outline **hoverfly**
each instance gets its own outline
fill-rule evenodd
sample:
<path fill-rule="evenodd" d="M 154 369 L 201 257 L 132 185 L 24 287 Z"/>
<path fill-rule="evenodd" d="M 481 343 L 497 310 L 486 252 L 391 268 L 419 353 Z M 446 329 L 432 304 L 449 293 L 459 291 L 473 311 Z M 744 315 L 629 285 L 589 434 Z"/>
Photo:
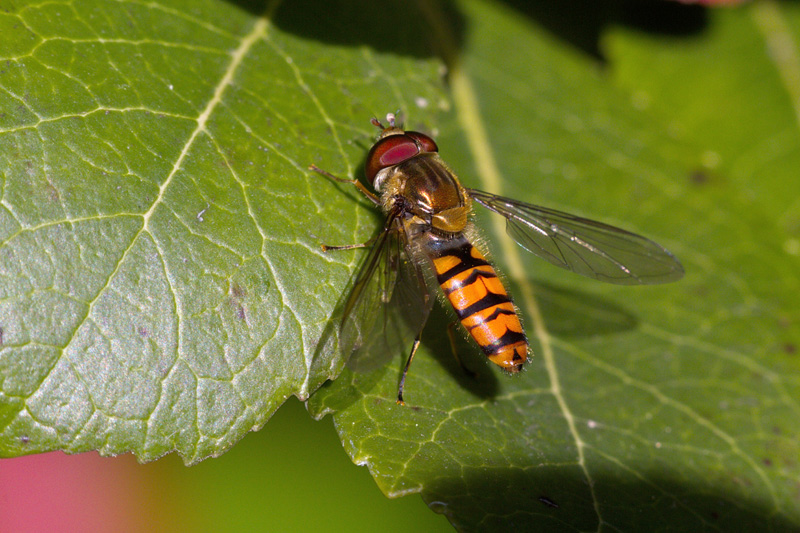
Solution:
<path fill-rule="evenodd" d="M 403 388 L 408 370 L 420 343 L 420 335 L 433 304 L 437 283 L 463 326 L 489 360 L 510 373 L 519 373 L 528 358 L 530 347 L 513 302 L 491 263 L 475 244 L 475 229 L 470 220 L 472 201 L 506 218 L 508 234 L 522 247 L 553 264 L 588 277 L 615 284 L 654 284 L 675 281 L 683 276 L 683 267 L 669 251 L 649 239 L 606 224 L 462 186 L 455 174 L 439 156 L 437 143 L 429 136 L 415 131 L 405 131 L 395 124 L 395 115 L 387 114 L 387 127 L 374 118 L 370 121 L 382 131 L 366 158 L 365 173 L 375 192 L 368 190 L 359 180 L 339 178 L 312 165 L 310 169 L 336 181 L 353 185 L 386 214 L 382 230 L 366 243 L 341 246 L 323 246 L 323 251 L 371 247 L 354 279 L 339 326 L 339 341 L 343 353 L 359 364 L 359 354 L 378 351 L 390 355 L 397 342 L 413 342 L 398 387 L 397 404 L 403 404 Z"/>

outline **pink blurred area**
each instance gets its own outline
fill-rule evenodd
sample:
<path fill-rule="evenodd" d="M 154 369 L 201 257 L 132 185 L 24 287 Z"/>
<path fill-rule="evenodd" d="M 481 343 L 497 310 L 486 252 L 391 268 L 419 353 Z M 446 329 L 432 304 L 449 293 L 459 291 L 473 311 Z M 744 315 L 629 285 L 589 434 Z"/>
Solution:
<path fill-rule="evenodd" d="M 141 465 L 130 453 L 110 459 L 93 452 L 71 456 L 58 452 L 0 460 L 0 533 L 47 533 L 164 532 L 317 531 L 351 533 L 355 531 L 453 531 L 443 516 L 432 513 L 417 494 L 391 501 L 380 492 L 367 469 L 354 466 L 343 450 L 330 417 L 321 422 L 311 420 L 302 402 L 292 399 L 279 409 L 263 430 L 249 434 L 220 457 L 187 468 L 175 453 L 150 463 Z"/>
<path fill-rule="evenodd" d="M 145 501 L 141 488 L 148 477 L 135 459 L 129 455 L 106 459 L 95 453 L 86 453 L 72 456 L 59 452 L 0 460 L 0 531 L 17 533 L 53 531 L 64 532 L 136 531 L 146 530 L 145 525 L 152 517 L 152 509 L 144 512 L 152 502 Z"/>

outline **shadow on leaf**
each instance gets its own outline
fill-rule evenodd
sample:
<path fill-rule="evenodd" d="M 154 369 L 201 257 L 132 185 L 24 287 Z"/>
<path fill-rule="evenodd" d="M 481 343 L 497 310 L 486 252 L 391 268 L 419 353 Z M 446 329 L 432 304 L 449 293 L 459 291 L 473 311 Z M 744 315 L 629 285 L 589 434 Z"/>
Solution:
<path fill-rule="evenodd" d="M 402 0 L 393 0 L 378 2 L 365 2 L 349 0 L 336 0 L 322 4 L 312 0 L 296 0 L 280 6 L 273 20 L 274 24 L 283 30 L 298 36 L 331 44 L 349 46 L 366 46 L 377 51 L 389 51 L 403 55 L 422 58 L 435 56 L 437 52 L 433 38 L 434 32 L 416 3 Z M 444 1 L 441 8 L 456 42 L 460 43 L 465 21 L 450 1 Z"/>
<path fill-rule="evenodd" d="M 499 471 L 491 468 L 461 467 L 462 477 L 433 480 L 422 493 L 423 498 L 433 510 L 446 516 L 459 529 L 473 529 L 477 523 L 483 531 L 536 531 L 547 532 L 600 530 L 608 528 L 618 531 L 756 531 L 789 532 L 798 530 L 798 523 L 776 510 L 773 503 L 756 500 L 748 496 L 749 485 L 760 482 L 754 472 L 752 479 L 739 479 L 732 473 L 720 473 L 712 479 L 664 469 L 653 469 L 653 465 L 628 464 L 626 471 L 602 462 L 591 467 L 591 480 L 587 480 L 582 469 L 577 466 L 553 465 L 535 465 Z M 603 519 L 600 524 L 595 509 Z"/>
<path fill-rule="evenodd" d="M 596 336 L 624 332 L 635 328 L 638 320 L 630 313 L 615 303 L 594 295 L 542 282 L 534 282 L 535 295 L 548 332 L 556 336 L 568 338 Z"/>
<path fill-rule="evenodd" d="M 680 36 L 696 35 L 708 25 L 706 8 L 696 5 L 689 5 L 676 2 L 641 2 L 634 0 L 615 0 L 599 2 L 595 0 L 573 0 L 562 2 L 555 9 L 553 3 L 544 1 L 504 0 L 506 4 L 522 15 L 527 17 L 563 41 L 598 59 L 602 59 L 601 36 L 612 24 L 622 25 L 653 34 Z"/>

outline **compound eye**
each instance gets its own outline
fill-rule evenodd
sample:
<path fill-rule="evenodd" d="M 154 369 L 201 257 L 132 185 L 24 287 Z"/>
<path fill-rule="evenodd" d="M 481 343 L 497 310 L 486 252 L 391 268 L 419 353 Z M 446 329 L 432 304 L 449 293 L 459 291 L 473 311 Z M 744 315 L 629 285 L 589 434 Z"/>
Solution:
<path fill-rule="evenodd" d="M 405 134 L 413 139 L 418 142 L 422 149 L 422 152 L 438 152 L 438 147 L 434 140 L 429 136 L 419 132 L 413 131 L 406 131 Z"/>
<path fill-rule="evenodd" d="M 396 165 L 414 157 L 420 153 L 420 147 L 415 139 L 405 134 L 398 134 L 396 135 L 390 135 L 381 139 L 374 144 L 369 153 L 366 162 L 365 173 L 370 182 L 372 183 L 377 173 L 382 169 Z"/>

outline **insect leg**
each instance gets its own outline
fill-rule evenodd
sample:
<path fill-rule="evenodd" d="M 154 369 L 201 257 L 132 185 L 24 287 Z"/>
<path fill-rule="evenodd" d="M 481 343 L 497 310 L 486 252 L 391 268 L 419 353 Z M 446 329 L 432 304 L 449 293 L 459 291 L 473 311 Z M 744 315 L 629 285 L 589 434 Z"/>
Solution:
<path fill-rule="evenodd" d="M 322 175 L 339 183 L 348 183 L 353 185 L 372 202 L 376 205 L 380 205 L 381 203 L 379 198 L 371 192 L 357 179 L 351 179 L 341 178 L 321 169 L 313 164 L 308 167 L 309 169 Z"/>
<path fill-rule="evenodd" d="M 451 321 L 448 326 L 447 331 L 451 347 L 452 354 L 455 359 L 464 372 L 468 375 L 473 378 L 477 378 L 478 374 L 467 367 L 463 363 L 461 359 L 458 354 L 458 351 L 456 345 L 456 341 L 455 334 L 454 330 L 457 324 L 457 321 Z"/>
<path fill-rule="evenodd" d="M 322 244 L 321 247 L 324 252 L 332 251 L 347 250 L 368 247 L 372 245 L 380 234 L 377 234 L 364 243 L 353 244 L 347 245 L 330 245 Z"/>
<path fill-rule="evenodd" d="M 421 335 L 422 331 L 421 329 L 415 338 L 411 351 L 403 371 L 398 387 L 397 404 L 400 405 L 405 405 L 403 397 L 403 392 L 405 381 L 409 368 L 420 343 Z"/>

